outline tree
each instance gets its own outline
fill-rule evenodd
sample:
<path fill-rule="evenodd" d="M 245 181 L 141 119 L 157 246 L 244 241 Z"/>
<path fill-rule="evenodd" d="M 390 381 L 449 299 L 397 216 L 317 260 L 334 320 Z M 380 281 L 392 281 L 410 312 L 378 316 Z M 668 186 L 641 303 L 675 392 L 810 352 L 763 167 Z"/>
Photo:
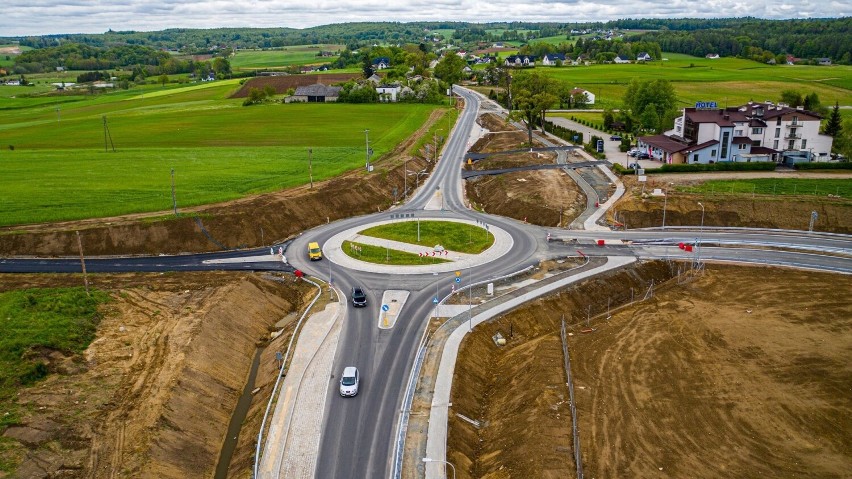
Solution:
<path fill-rule="evenodd" d="M 165 74 L 161 74 L 158 80 L 164 87 L 169 81 L 169 76 Z"/>
<path fill-rule="evenodd" d="M 527 127 L 529 145 L 532 149 L 532 131 L 535 125 L 539 123 L 543 124 L 546 110 L 559 100 L 555 93 L 557 85 L 551 78 L 544 74 L 536 71 L 531 72 L 522 72 L 515 76 L 512 83 L 512 103 L 513 109 L 510 113 L 509 120 L 522 120 Z"/>
<path fill-rule="evenodd" d="M 831 136 L 836 139 L 842 131 L 843 127 L 839 109 L 839 104 L 836 100 L 835 106 L 832 110 L 831 114 L 828 119 L 823 131 L 827 135 Z"/>
<path fill-rule="evenodd" d="M 231 69 L 230 62 L 224 58 L 218 57 L 213 60 L 212 68 L 218 78 L 230 76 L 231 74 Z"/>
<path fill-rule="evenodd" d="M 804 97 L 803 102 L 804 109 L 810 111 L 819 112 L 822 107 L 818 96 L 814 91 L 812 93 Z"/>
<path fill-rule="evenodd" d="M 628 86 L 623 99 L 623 105 L 633 119 L 633 124 L 639 123 L 645 128 L 660 132 L 664 129 L 664 125 L 673 120 L 677 114 L 676 95 L 671 83 L 666 80 L 660 80 L 640 81 L 634 78 Z M 656 121 L 651 120 L 656 117 Z"/>
<path fill-rule="evenodd" d="M 802 96 L 798 91 L 790 90 L 782 90 L 780 98 L 780 102 L 784 103 L 794 108 L 798 106 L 802 106 L 804 103 Z"/>
<path fill-rule="evenodd" d="M 461 80 L 463 74 L 462 70 L 466 66 L 466 62 L 461 57 L 451 52 L 447 52 L 434 68 L 434 75 L 449 85 L 457 83 Z"/>
<path fill-rule="evenodd" d="M 369 78 L 374 74 L 374 70 L 372 64 L 369 54 L 366 51 L 362 56 L 362 70 L 364 78 Z"/>

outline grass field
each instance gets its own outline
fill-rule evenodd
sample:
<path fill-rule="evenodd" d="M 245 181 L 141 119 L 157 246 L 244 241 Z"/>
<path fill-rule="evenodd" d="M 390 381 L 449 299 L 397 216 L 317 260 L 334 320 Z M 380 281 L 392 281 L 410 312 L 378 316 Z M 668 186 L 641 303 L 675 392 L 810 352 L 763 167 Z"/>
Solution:
<path fill-rule="evenodd" d="M 493 234 L 481 227 L 465 223 L 438 221 L 406 221 L 371 227 L 359 233 L 363 235 L 432 247 L 436 245 L 442 245 L 446 250 L 472 254 L 477 254 L 489 248 L 494 242 Z M 418 243 L 418 223 L 420 240 Z"/>
<path fill-rule="evenodd" d="M 386 153 L 423 124 L 435 106 L 410 104 L 267 104 L 243 107 L 240 100 L 226 99 L 239 84 L 234 80 L 187 87 L 176 86 L 142 94 L 138 91 L 123 91 L 57 104 L 39 103 L 28 108 L 0 109 L 0 158 L 5 174 L 0 177 L 0 225 L 76 219 L 170 209 L 170 171 L 174 167 L 179 208 L 231 199 L 254 193 L 273 191 L 308 182 L 307 149 L 312 148 L 314 180 L 331 177 L 363 165 L 365 132 L 368 128 L 375 159 Z M 105 140 L 104 115 L 109 129 L 108 153 L 104 151 Z"/>
<path fill-rule="evenodd" d="M 829 67 L 811 66 L 767 65 L 736 58 L 723 58 L 714 60 L 664 52 L 665 61 L 655 61 L 644 64 L 614 64 L 540 69 L 554 77 L 591 91 L 597 96 L 595 108 L 617 108 L 629 82 L 635 77 L 641 80 L 664 79 L 672 82 L 682 106 L 691 106 L 697 101 L 716 101 L 720 106 L 744 104 L 748 101 L 779 100 L 781 90 L 796 90 L 806 94 L 813 92 L 817 93 L 823 105 L 833 105 L 836 100 L 842 105 L 852 105 L 852 66 L 837 65 Z"/>
<path fill-rule="evenodd" d="M 852 182 L 848 179 L 781 179 L 766 178 L 762 179 L 714 180 L 704 182 L 697 186 L 685 187 L 678 187 L 680 191 L 710 195 L 718 194 L 775 195 L 813 195 L 818 196 L 837 195 L 843 198 L 852 198 Z"/>
<path fill-rule="evenodd" d="M 320 51 L 327 51 L 336 52 L 345 46 L 329 44 L 321 45 L 304 45 L 283 47 L 279 49 L 265 50 L 240 50 L 230 60 L 232 68 L 236 70 L 243 70 L 282 67 L 293 65 L 301 65 L 320 64 L 333 62 L 338 56 L 324 57 L 317 56 Z"/>
<path fill-rule="evenodd" d="M 353 258 L 363 261 L 376 264 L 393 265 L 421 265 L 436 264 L 448 262 L 448 260 L 432 257 L 421 257 L 415 254 L 381 247 L 354 242 L 344 241 L 342 247 L 344 253 Z"/>

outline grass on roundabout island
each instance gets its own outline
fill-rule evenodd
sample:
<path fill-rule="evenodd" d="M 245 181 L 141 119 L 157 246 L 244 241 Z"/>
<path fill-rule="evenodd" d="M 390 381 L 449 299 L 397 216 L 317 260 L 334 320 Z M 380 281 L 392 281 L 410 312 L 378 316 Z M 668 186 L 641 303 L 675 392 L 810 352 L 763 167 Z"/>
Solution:
<path fill-rule="evenodd" d="M 344 241 L 342 247 L 344 253 L 353 258 L 366 262 L 385 265 L 429 265 L 449 262 L 449 260 L 443 259 L 436 257 L 421 257 L 415 254 L 387 248 L 348 241 Z"/>
<path fill-rule="evenodd" d="M 424 246 L 430 249 L 437 245 L 441 245 L 446 249 L 452 251 L 471 254 L 479 254 L 493 245 L 494 241 L 494 235 L 481 226 L 465 223 L 435 220 L 437 221 L 406 221 L 391 223 L 372 227 L 359 232 L 363 235 Z M 418 243 L 418 222 L 420 233 L 420 240 Z"/>

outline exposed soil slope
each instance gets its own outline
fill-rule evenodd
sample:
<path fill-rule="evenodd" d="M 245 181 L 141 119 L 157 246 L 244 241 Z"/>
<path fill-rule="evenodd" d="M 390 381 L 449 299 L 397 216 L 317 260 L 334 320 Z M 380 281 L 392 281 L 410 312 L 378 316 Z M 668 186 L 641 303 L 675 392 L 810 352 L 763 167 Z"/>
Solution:
<path fill-rule="evenodd" d="M 846 276 L 789 270 L 711 265 L 705 275 L 681 286 L 674 281 L 656 291 L 654 298 L 591 320 L 592 333 L 585 333 L 586 304 L 593 304 L 592 315 L 607 303 L 607 296 L 623 296 L 625 286 L 648 278 L 650 269 L 604 283 L 591 284 L 537 302 L 478 328 L 464 345 L 454 379 L 448 456 L 457 465 L 458 478 L 567 477 L 575 475 L 568 394 L 565 384 L 559 322 L 562 315 L 575 324 L 569 344 L 579 418 L 582 457 L 586 477 L 678 477 L 717 478 L 733 474 L 745 477 L 847 477 L 852 467 L 852 401 L 847 390 L 852 381 L 850 330 L 852 326 L 852 305 L 838 292 L 852 289 L 852 279 Z M 506 347 L 497 348 L 490 337 L 498 330 L 505 336 L 514 333 Z M 481 421 L 478 429 L 453 413 Z"/>
<path fill-rule="evenodd" d="M 244 384 L 256 345 L 267 339 L 269 328 L 303 304 L 310 290 L 305 284 L 282 283 L 243 273 L 194 273 L 190 274 L 93 276 L 93 284 L 112 293 L 114 301 L 107 305 L 96 338 L 81 358 L 52 357 L 50 368 L 56 372 L 43 382 L 20 392 L 19 401 L 27 411 L 20 426 L 9 428 L 4 435 L 20 443 L 14 452 L 22 461 L 15 477 L 117 478 L 122 477 L 174 478 L 211 477 L 233 409 Z M 3 288 L 80 282 L 71 276 L 6 276 L 0 277 Z"/>

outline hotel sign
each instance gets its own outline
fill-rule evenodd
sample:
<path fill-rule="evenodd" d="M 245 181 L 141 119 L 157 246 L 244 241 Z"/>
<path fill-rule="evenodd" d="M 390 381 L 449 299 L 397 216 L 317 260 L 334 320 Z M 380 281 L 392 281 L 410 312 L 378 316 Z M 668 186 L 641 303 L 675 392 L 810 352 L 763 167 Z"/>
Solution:
<path fill-rule="evenodd" d="M 711 102 L 696 102 L 695 105 L 695 109 L 700 110 L 713 109 L 717 109 L 717 102 L 713 101 L 709 101 Z"/>

